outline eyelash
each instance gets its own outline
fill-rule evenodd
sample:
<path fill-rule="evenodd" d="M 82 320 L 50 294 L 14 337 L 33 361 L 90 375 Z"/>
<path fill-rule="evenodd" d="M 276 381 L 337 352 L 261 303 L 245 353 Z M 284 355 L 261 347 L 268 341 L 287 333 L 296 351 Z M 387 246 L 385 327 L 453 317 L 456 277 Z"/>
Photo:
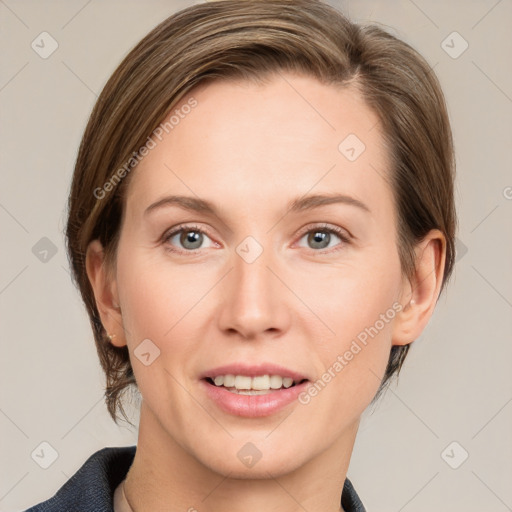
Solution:
<path fill-rule="evenodd" d="M 320 231 L 336 235 L 341 240 L 342 244 L 337 244 L 340 245 L 350 244 L 351 242 L 350 238 L 346 231 L 336 226 L 332 226 L 325 224 L 321 225 L 307 226 L 299 233 L 299 240 L 311 232 Z M 187 231 L 199 233 L 208 236 L 211 240 L 212 238 L 207 231 L 195 225 L 179 225 L 165 233 L 162 238 L 162 242 L 166 244 L 177 234 L 183 231 Z M 180 249 L 167 245 L 166 248 L 169 252 L 191 255 L 197 254 L 201 249 L 190 250 Z M 321 254 L 332 252 L 342 249 L 342 247 L 335 246 L 337 247 L 335 248 L 320 250 L 311 249 L 314 253 Z"/>

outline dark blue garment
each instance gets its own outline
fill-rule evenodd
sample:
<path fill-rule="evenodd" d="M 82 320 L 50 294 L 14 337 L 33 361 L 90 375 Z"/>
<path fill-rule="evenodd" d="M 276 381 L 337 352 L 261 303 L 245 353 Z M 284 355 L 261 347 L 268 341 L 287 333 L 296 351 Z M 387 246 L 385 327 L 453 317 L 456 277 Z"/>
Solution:
<path fill-rule="evenodd" d="M 113 512 L 113 498 L 115 489 L 126 476 L 135 456 L 136 446 L 129 447 L 111 447 L 100 450 L 93 454 L 84 464 L 62 487 L 52 498 L 30 508 L 25 512 Z M 346 512 L 366 512 L 350 481 L 346 478 L 341 499 L 342 506 Z"/>

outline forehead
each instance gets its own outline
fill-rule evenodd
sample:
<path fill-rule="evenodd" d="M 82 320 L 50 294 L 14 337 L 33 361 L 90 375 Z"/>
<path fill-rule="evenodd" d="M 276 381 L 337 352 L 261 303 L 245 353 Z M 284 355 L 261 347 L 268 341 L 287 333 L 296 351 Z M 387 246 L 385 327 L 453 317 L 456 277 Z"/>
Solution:
<path fill-rule="evenodd" d="M 215 81 L 198 86 L 187 94 L 164 119 L 158 137 L 152 136 L 156 145 L 135 169 L 128 192 L 128 200 L 135 197 L 138 203 L 147 201 L 164 192 L 185 192 L 206 197 L 221 195 L 229 199 L 231 189 L 242 203 L 245 195 L 270 197 L 278 191 L 305 192 L 317 183 L 325 190 L 342 184 L 357 193 L 363 193 L 382 179 L 387 169 L 387 155 L 376 114 L 369 108 L 355 88 L 322 84 L 314 78 L 282 73 L 261 84 L 247 81 Z"/>

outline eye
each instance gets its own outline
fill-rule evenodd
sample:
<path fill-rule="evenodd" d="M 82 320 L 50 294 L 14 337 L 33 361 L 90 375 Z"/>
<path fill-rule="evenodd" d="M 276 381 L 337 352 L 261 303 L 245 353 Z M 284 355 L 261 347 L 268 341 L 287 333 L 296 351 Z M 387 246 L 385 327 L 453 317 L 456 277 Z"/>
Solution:
<path fill-rule="evenodd" d="M 204 248 L 213 247 L 214 243 L 204 231 L 196 226 L 178 226 L 178 227 L 165 234 L 163 238 L 164 243 L 168 244 L 171 246 L 170 250 L 177 250 L 177 252 L 189 252 Z"/>
<path fill-rule="evenodd" d="M 323 226 L 310 229 L 303 235 L 299 241 L 299 246 L 306 247 L 317 250 L 328 249 L 340 245 L 340 242 L 349 243 L 349 238 L 340 228 Z M 305 239 L 306 246 L 300 243 Z"/>

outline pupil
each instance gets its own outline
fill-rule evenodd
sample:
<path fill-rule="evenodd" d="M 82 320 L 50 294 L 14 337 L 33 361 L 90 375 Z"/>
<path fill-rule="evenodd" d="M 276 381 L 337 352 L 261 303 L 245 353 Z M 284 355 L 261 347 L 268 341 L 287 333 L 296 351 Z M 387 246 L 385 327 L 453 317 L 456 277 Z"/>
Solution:
<path fill-rule="evenodd" d="M 328 247 L 330 240 L 330 233 L 322 232 L 311 232 L 308 238 L 308 242 L 312 248 L 320 248 L 320 249 Z"/>
<path fill-rule="evenodd" d="M 185 248 L 190 249 L 197 249 L 202 245 L 203 237 L 202 233 L 197 232 L 193 231 L 188 231 L 182 233 L 180 241 Z"/>

